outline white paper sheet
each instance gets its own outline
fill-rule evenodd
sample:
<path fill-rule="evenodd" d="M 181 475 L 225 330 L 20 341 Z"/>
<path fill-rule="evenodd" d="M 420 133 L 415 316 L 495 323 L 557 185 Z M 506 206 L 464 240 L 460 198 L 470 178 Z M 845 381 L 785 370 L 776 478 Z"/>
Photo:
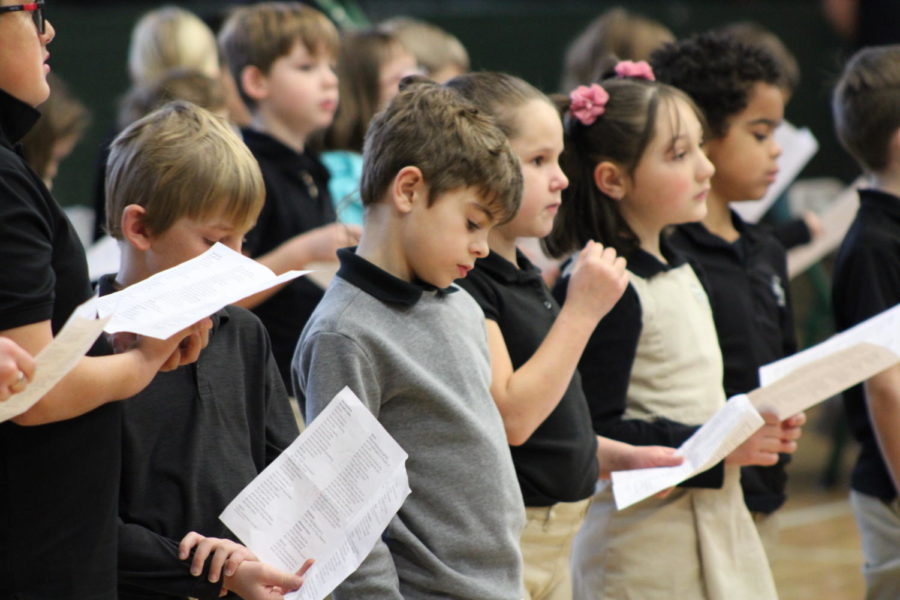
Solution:
<path fill-rule="evenodd" d="M 684 463 L 675 467 L 664 467 L 612 472 L 614 498 L 618 509 L 622 509 L 698 474 L 722 460 L 763 425 L 763 420 L 746 395 L 739 395 L 734 397 L 695 433 L 679 447 L 678 454 L 684 457 Z"/>
<path fill-rule="evenodd" d="M 823 213 L 819 216 L 822 228 L 822 234 L 817 238 L 806 244 L 790 249 L 787 254 L 787 261 L 789 278 L 793 278 L 802 273 L 830 253 L 838 248 L 850 227 L 854 219 L 859 206 L 858 188 L 864 185 L 864 181 L 860 178 L 836 197 Z"/>
<path fill-rule="evenodd" d="M 759 373 L 761 385 L 766 386 L 771 384 L 803 366 L 857 344 L 870 344 L 884 348 L 900 356 L 900 303 L 891 308 L 843 332 L 837 334 L 823 342 L 793 355 L 761 367 Z"/>
<path fill-rule="evenodd" d="M 621 509 L 685 480 L 709 468 L 724 458 L 754 433 L 764 423 L 758 412 L 770 411 L 783 420 L 808 408 L 900 362 L 900 304 L 816 346 L 760 368 L 760 376 L 763 386 L 744 395 L 734 397 L 678 449 L 686 462 L 676 467 L 663 467 L 611 473 L 616 506 Z"/>
<path fill-rule="evenodd" d="M 733 203 L 732 207 L 747 222 L 756 223 L 774 203 L 787 187 L 799 174 L 803 168 L 816 153 L 819 147 L 817 140 L 808 128 L 799 129 L 787 121 L 783 121 L 774 134 L 776 140 L 782 149 L 782 153 L 778 160 L 779 170 L 775 180 L 770 186 L 765 196 L 759 200 Z"/>
<path fill-rule="evenodd" d="M 220 518 L 259 558 L 289 572 L 294 572 L 310 557 L 317 561 L 306 574 L 304 586 L 289 599 L 321 600 L 361 564 L 410 492 L 405 466 L 407 455 L 349 388 L 345 387 L 299 437 L 225 508 Z"/>
<path fill-rule="evenodd" d="M 34 377 L 25 390 L 0 403 L 0 423 L 13 418 L 27 411 L 45 395 L 70 371 L 74 368 L 100 335 L 109 318 L 97 319 L 97 298 L 91 298 L 76 309 L 52 341 L 35 357 L 36 367 Z"/>
<path fill-rule="evenodd" d="M 110 236 L 104 236 L 86 249 L 86 257 L 88 265 L 89 276 L 92 281 L 97 281 L 102 275 L 118 273 L 120 266 L 120 252 L 117 240 Z"/>
<path fill-rule="evenodd" d="M 218 243 L 202 255 L 154 275 L 121 291 L 101 297 L 98 309 L 101 316 L 113 315 L 105 329 L 108 333 L 129 332 L 161 339 L 165 339 L 230 304 L 261 291 L 303 275 L 309 271 L 290 271 L 278 276 L 265 266 Z"/>

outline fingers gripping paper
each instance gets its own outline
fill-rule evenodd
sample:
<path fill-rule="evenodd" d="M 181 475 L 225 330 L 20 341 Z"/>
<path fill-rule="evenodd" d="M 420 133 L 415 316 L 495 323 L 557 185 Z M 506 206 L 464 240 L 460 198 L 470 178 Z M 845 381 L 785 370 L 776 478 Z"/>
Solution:
<path fill-rule="evenodd" d="M 310 557 L 317 561 L 306 574 L 303 587 L 288 599 L 321 600 L 359 567 L 410 492 L 405 465 L 407 455 L 349 388 L 345 387 L 299 437 L 225 508 L 219 518 L 261 559 L 289 572 L 295 572 Z"/>

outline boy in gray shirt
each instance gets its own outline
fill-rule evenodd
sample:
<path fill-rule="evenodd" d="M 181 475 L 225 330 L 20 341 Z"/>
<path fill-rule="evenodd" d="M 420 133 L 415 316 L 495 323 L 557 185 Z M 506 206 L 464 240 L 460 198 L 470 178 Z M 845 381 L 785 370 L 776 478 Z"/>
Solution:
<path fill-rule="evenodd" d="M 519 164 L 501 131 L 485 116 L 451 90 L 413 79 L 372 123 L 366 138 L 361 196 L 366 209 L 364 233 L 357 248 L 339 251 L 340 269 L 303 332 L 292 364 L 295 391 L 305 402 L 307 419 L 313 419 L 343 386 L 349 385 L 410 456 L 407 466 L 412 492 L 361 567 L 334 592 L 335 599 L 459 598 L 475 600 L 519 600 L 522 596 L 519 538 L 524 519 L 523 505 L 501 419 L 490 394 L 490 369 L 483 313 L 472 298 L 451 283 L 470 271 L 476 259 L 488 255 L 487 231 L 516 214 L 522 185 Z"/>

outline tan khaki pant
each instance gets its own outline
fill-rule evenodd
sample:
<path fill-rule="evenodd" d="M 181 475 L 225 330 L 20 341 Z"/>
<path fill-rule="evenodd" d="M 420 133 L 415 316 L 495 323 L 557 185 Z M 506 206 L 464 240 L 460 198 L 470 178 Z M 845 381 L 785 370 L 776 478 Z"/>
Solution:
<path fill-rule="evenodd" d="M 587 500 L 573 503 L 558 503 L 549 507 L 526 507 L 526 524 L 521 537 L 521 546 L 523 557 L 526 600 L 572 600 L 570 556 L 573 538 L 579 529 L 591 500 Z"/>

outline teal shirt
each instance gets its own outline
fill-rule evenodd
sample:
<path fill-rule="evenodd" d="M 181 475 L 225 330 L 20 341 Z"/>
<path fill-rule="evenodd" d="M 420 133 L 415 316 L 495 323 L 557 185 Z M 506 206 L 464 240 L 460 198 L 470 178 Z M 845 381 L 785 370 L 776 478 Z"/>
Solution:
<path fill-rule="evenodd" d="M 327 169 L 330 175 L 328 188 L 340 223 L 362 225 L 364 212 L 359 191 L 359 187 L 362 174 L 363 159 L 361 154 L 350 151 L 329 151 L 321 154 L 320 159 Z"/>

